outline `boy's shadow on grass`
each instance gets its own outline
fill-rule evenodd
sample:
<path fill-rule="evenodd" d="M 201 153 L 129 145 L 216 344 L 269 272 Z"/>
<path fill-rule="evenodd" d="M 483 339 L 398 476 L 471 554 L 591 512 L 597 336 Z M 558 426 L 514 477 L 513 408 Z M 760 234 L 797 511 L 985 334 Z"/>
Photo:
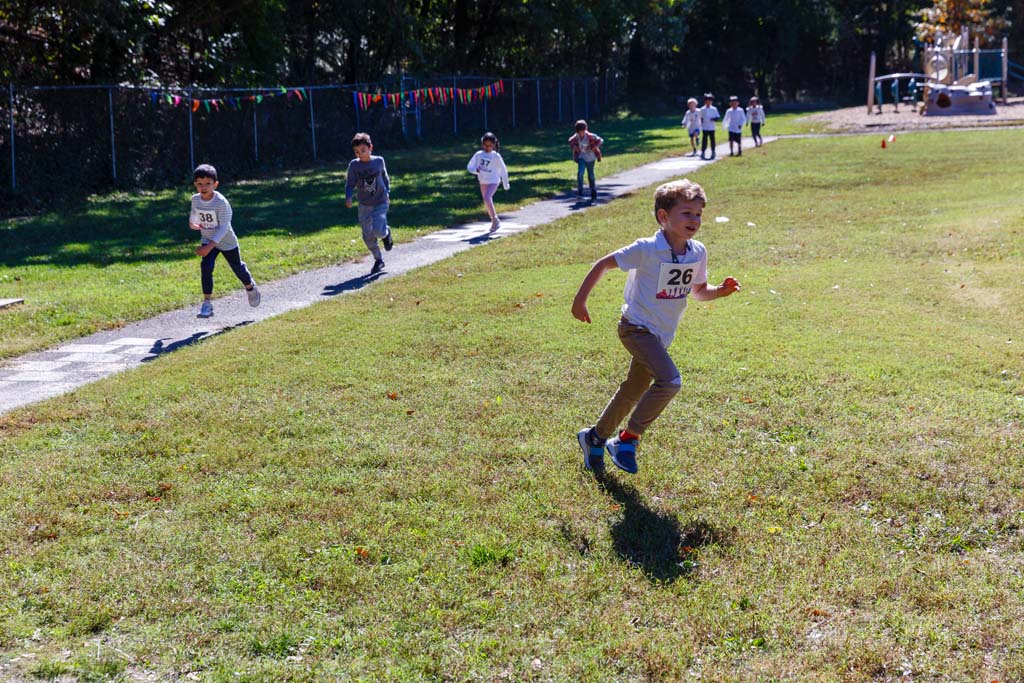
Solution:
<path fill-rule="evenodd" d="M 725 543 L 726 535 L 708 522 L 699 519 L 692 521 L 684 530 L 674 516 L 653 510 L 644 503 L 640 495 L 632 486 L 624 485 L 614 477 L 605 476 L 597 478 L 598 486 L 622 505 L 622 518 L 612 525 L 611 534 L 615 551 L 625 561 L 640 568 L 651 582 L 671 582 L 681 577 L 692 575 L 698 567 L 695 551 L 703 546 Z"/>

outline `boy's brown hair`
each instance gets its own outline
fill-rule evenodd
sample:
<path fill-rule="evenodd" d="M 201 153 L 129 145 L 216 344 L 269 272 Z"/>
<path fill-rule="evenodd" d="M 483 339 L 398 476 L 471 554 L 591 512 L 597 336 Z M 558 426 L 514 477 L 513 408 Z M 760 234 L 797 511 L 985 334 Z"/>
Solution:
<path fill-rule="evenodd" d="M 575 128 L 576 132 L 584 131 L 588 129 L 588 125 L 586 121 L 582 119 L 576 121 Z"/>
<path fill-rule="evenodd" d="M 369 134 L 362 132 L 360 132 L 355 134 L 351 141 L 351 145 L 353 148 L 359 145 L 365 145 L 372 148 L 372 142 L 371 138 Z"/>
<path fill-rule="evenodd" d="M 654 195 L 655 201 L 655 215 L 660 210 L 670 211 L 679 200 L 698 200 L 706 207 L 707 198 L 703 188 L 698 184 L 687 179 L 682 179 L 663 184 L 657 188 Z"/>

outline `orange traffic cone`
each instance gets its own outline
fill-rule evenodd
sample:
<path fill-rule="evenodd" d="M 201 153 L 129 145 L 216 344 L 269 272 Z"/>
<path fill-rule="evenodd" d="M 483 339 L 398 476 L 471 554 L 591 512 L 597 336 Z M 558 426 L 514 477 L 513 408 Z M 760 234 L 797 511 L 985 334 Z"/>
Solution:
<path fill-rule="evenodd" d="M 881 147 L 882 149 L 886 149 L 887 147 L 886 141 L 884 138 L 881 143 Z"/>

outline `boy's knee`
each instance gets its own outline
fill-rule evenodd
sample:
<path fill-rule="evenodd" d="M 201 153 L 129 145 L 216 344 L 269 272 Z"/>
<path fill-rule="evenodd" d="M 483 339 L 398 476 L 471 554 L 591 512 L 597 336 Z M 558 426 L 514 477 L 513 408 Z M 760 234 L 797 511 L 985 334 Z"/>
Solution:
<path fill-rule="evenodd" d="M 677 394 L 681 389 L 682 385 L 681 376 L 678 374 L 671 378 L 666 380 L 659 380 L 655 382 L 665 393 L 670 393 L 673 395 Z"/>

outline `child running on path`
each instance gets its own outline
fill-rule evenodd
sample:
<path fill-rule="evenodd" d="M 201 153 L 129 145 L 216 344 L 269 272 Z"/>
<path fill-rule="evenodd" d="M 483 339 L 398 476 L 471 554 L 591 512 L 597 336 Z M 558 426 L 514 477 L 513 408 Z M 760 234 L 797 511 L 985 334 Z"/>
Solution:
<path fill-rule="evenodd" d="M 716 154 L 715 150 L 716 146 L 715 139 L 715 122 L 719 120 L 720 114 L 716 107 L 713 105 L 714 97 L 712 93 L 704 93 L 704 106 L 700 108 L 702 137 L 701 154 L 701 159 L 706 159 L 706 151 L 710 140 L 711 154 L 710 159 L 715 159 Z"/>
<path fill-rule="evenodd" d="M 213 316 L 212 296 L 213 290 L 213 273 L 217 256 L 223 254 L 236 276 L 245 288 L 250 306 L 255 307 L 260 304 L 261 296 L 256 284 L 241 257 L 237 237 L 232 226 L 232 209 L 225 197 L 216 190 L 219 184 L 216 168 L 208 164 L 200 164 L 194 171 L 194 184 L 197 192 L 191 197 L 190 228 L 201 232 L 201 245 L 195 251 L 201 258 L 201 283 L 204 299 L 197 317 L 208 318 Z"/>
<path fill-rule="evenodd" d="M 742 156 L 742 129 L 746 122 L 746 114 L 739 106 L 739 98 L 734 95 L 729 97 L 729 107 L 726 111 L 722 121 L 723 128 L 727 129 L 729 142 L 730 156 L 734 156 L 734 152 L 733 145 L 735 144 L 738 149 L 736 156 Z"/>
<path fill-rule="evenodd" d="M 697 141 L 700 136 L 701 126 L 701 116 L 697 106 L 697 100 L 694 98 L 689 98 L 687 102 L 688 109 L 682 120 L 681 125 L 687 129 L 688 134 L 692 150 L 691 157 L 697 156 Z"/>
<path fill-rule="evenodd" d="M 577 200 L 581 200 L 583 192 L 583 182 L 584 170 L 587 174 L 590 189 L 591 201 L 596 201 L 597 195 L 594 169 L 595 161 L 600 161 L 602 157 L 600 146 L 603 142 L 602 138 L 589 131 L 587 121 L 580 119 L 575 124 L 575 134 L 569 138 L 569 144 L 572 151 L 574 161 L 578 163 L 577 188 Z"/>
<path fill-rule="evenodd" d="M 498 147 L 498 139 L 492 132 L 486 132 L 481 139 L 481 149 L 476 152 L 467 166 L 467 170 L 477 176 L 484 204 L 491 221 L 490 233 L 496 232 L 500 227 L 500 222 L 493 203 L 493 197 L 500 183 L 505 190 L 509 190 L 509 182 L 507 168 L 500 154 L 496 151 Z"/>
<path fill-rule="evenodd" d="M 718 286 L 707 285 L 707 253 L 704 245 L 693 238 L 700 227 L 706 196 L 700 185 L 684 179 L 661 185 L 655 192 L 655 216 L 660 228 L 652 237 L 641 239 L 598 260 L 585 277 L 572 304 L 572 315 L 582 322 L 592 322 L 586 303 L 592 289 L 606 272 L 616 267 L 628 272 L 618 333 L 621 342 L 632 357 L 627 375 L 593 427 L 581 429 L 577 434 L 585 468 L 601 474 L 604 470 L 604 450 L 610 454 L 615 465 L 628 473 L 637 473 L 636 450 L 638 439 L 681 389 L 681 377 L 668 351 L 690 296 L 701 302 L 731 295 L 740 289 L 739 283 L 729 276 Z M 631 412 L 626 428 L 615 436 L 618 426 Z"/>
<path fill-rule="evenodd" d="M 370 274 L 379 273 L 385 266 L 377 241 L 381 238 L 386 252 L 393 248 L 393 240 L 387 221 L 387 213 L 390 202 L 390 182 L 383 157 L 372 155 L 373 146 L 370 136 L 365 133 L 357 133 L 350 142 L 356 157 L 349 163 L 346 175 L 346 207 L 351 208 L 353 204 L 353 193 L 359 201 L 358 216 L 364 242 L 374 259 Z"/>
<path fill-rule="evenodd" d="M 747 121 L 750 125 L 752 137 L 756 147 L 762 146 L 763 140 L 760 134 L 761 127 L 766 123 L 766 118 L 763 106 L 759 103 L 759 98 L 755 96 L 750 98 L 749 105 L 747 111 Z"/>

